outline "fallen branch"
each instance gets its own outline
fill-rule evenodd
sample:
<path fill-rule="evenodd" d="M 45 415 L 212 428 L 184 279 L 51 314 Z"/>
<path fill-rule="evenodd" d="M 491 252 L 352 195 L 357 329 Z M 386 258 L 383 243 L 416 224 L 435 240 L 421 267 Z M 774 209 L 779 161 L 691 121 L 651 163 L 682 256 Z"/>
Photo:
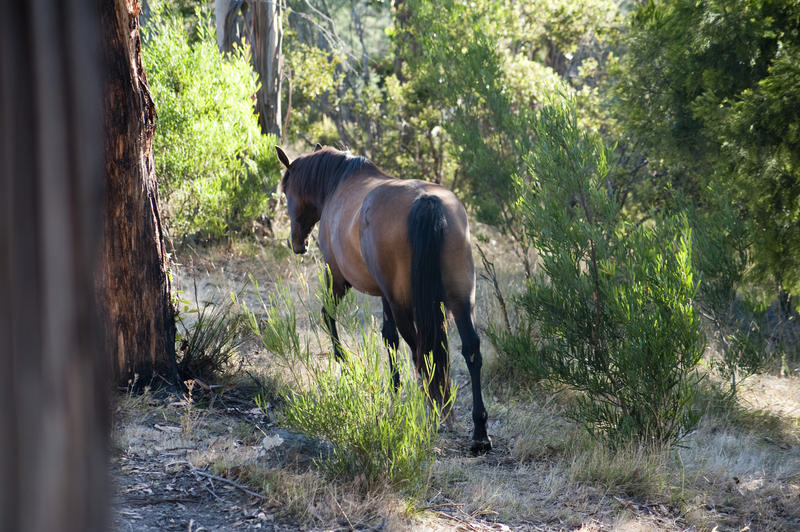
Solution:
<path fill-rule="evenodd" d="M 198 497 L 182 496 L 176 496 L 174 497 L 155 498 L 149 497 L 125 497 L 121 499 L 122 503 L 132 505 L 141 506 L 145 506 L 170 503 L 198 502 Z"/>
<path fill-rule="evenodd" d="M 208 473 L 204 471 L 194 468 L 190 470 L 196 474 L 228 484 L 246 493 L 261 499 L 267 499 L 264 495 L 251 490 L 241 484 L 226 478 Z"/>

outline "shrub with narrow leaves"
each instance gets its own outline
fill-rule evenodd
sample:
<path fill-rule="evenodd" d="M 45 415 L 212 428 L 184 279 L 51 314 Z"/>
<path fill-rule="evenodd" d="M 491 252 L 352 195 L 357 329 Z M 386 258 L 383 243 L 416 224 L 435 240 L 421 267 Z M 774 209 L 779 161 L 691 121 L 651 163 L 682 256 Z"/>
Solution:
<path fill-rule="evenodd" d="M 282 415 L 288 427 L 332 443 L 334 454 L 319 463 L 335 478 L 361 476 L 370 487 L 388 483 L 413 494 L 424 488 L 434 456 L 433 450 L 440 418 L 438 409 L 431 408 L 425 390 L 418 381 L 412 363 L 398 359 L 401 379 L 396 391 L 390 377 L 385 346 L 374 318 L 359 324 L 355 317 L 363 314 L 355 305 L 352 292 L 341 302 L 333 315 L 340 317 L 339 326 L 345 358 L 338 362 L 331 351 L 322 356 L 312 354 L 309 338 L 304 339 L 298 331 L 295 304 L 285 288 L 279 284 L 266 301 L 262 301 L 260 315 L 245 307 L 251 329 L 264 347 L 285 364 Z M 331 308 L 332 297 L 330 287 L 321 275 L 317 299 L 327 308 Z M 322 324 L 316 321 L 312 331 L 318 341 L 328 336 Z M 314 308 L 308 314 L 316 317 L 319 313 Z"/>
<path fill-rule="evenodd" d="M 532 280 L 519 300 L 528 321 L 516 334 L 501 336 L 507 362 L 570 386 L 581 392 L 571 414 L 595 434 L 619 441 L 634 438 L 670 442 L 685 434 L 698 421 L 692 407 L 698 374 L 696 368 L 705 347 L 693 301 L 698 286 L 692 272 L 691 233 L 685 217 L 654 219 L 631 225 L 606 187 L 607 151 L 598 137 L 578 126 L 573 102 L 563 100 L 540 108 L 535 122 L 536 144 L 528 159 L 529 176 L 519 179 L 520 210 L 529 238 L 541 257 L 540 275 Z"/>

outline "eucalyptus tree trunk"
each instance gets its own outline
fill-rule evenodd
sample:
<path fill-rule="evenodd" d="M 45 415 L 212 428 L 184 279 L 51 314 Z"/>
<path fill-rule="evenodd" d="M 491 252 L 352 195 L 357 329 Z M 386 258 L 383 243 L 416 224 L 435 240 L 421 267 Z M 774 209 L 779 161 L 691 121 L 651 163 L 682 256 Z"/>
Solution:
<path fill-rule="evenodd" d="M 108 529 L 107 439 L 109 422 L 107 359 L 102 351 L 93 286 L 100 241 L 103 164 L 101 58 L 96 0 L 43 0 L 5 3 L 0 24 L 0 360 L 0 531 L 99 531 Z"/>
<path fill-rule="evenodd" d="M 262 131 L 281 137 L 281 101 L 282 67 L 283 58 L 282 49 L 283 34 L 282 21 L 282 12 L 280 0 L 254 0 L 252 4 L 252 47 L 254 68 L 259 77 L 261 87 L 258 92 L 256 106 Z"/>
<path fill-rule="evenodd" d="M 282 16 L 282 0 L 215 0 L 215 12 L 218 47 L 222 53 L 232 52 L 233 42 L 239 42 L 243 37 L 250 43 L 253 68 L 259 78 L 260 88 L 256 96 L 256 109 L 261 129 L 264 133 L 271 133 L 281 137 L 281 99 L 283 59 L 282 46 L 283 37 Z"/>
<path fill-rule="evenodd" d="M 229 53 L 233 51 L 233 44 L 241 42 L 243 38 L 250 40 L 248 36 L 250 32 L 251 18 L 250 1 L 246 0 L 215 0 L 215 21 L 218 49 L 223 53 Z"/>
<path fill-rule="evenodd" d="M 232 0 L 215 0 L 214 4 L 215 14 L 215 19 L 216 35 L 218 47 L 221 52 L 229 52 L 230 50 L 227 45 L 226 38 L 229 32 L 226 31 L 226 25 L 225 21 L 229 11 L 229 7 L 233 4 Z"/>
<path fill-rule="evenodd" d="M 168 260 L 163 229 L 158 210 L 158 195 L 152 147 L 156 113 L 141 60 L 141 47 L 137 17 L 140 7 L 138 0 L 99 0 L 105 73 L 104 92 L 105 161 L 104 238 L 102 250 L 102 266 L 97 283 L 98 298 L 106 332 L 105 350 L 110 360 L 114 382 L 123 386 L 136 381 L 146 384 L 157 375 L 177 384 L 174 311 L 170 300 L 170 280 L 167 272 Z"/>

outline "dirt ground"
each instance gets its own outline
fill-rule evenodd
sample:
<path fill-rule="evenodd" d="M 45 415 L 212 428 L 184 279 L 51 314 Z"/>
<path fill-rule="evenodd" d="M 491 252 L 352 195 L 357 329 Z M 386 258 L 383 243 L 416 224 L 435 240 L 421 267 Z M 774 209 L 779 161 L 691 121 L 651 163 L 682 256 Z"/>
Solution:
<path fill-rule="evenodd" d="M 708 414 L 682 447 L 664 455 L 633 451 L 614 454 L 595 449 L 561 414 L 558 399 L 536 390 L 521 396 L 491 370 L 492 349 L 484 339 L 486 385 L 485 394 L 494 448 L 487 456 L 474 457 L 469 454 L 470 415 L 469 376 L 459 354 L 458 338 L 451 338 L 452 376 L 459 386 L 454 425 L 441 430 L 429 486 L 421 501 L 408 501 L 392 490 L 366 493 L 356 482 L 341 482 L 323 477 L 312 460 L 326 444 L 286 431 L 275 416 L 263 414 L 253 399 L 263 385 L 270 357 L 254 344 L 246 346 L 233 375 L 214 384 L 196 382 L 189 397 L 161 391 L 119 395 L 113 428 L 114 529 L 119 531 L 306 530 L 627 530 L 800 530 L 800 381 L 798 377 L 759 376 L 746 383 L 738 415 Z M 306 258 L 301 264 L 271 247 L 187 251 L 176 269 L 174 285 L 186 300 L 201 300 L 239 290 L 252 273 L 263 295 L 280 277 L 313 284 L 317 267 Z M 479 315 L 497 315 L 487 281 L 478 284 Z M 364 306 L 377 316 L 379 303 L 363 299 Z M 257 304 L 253 286 L 243 296 L 251 305 Z M 514 286 L 512 275 L 505 286 Z M 484 245 L 492 253 L 490 239 Z"/>

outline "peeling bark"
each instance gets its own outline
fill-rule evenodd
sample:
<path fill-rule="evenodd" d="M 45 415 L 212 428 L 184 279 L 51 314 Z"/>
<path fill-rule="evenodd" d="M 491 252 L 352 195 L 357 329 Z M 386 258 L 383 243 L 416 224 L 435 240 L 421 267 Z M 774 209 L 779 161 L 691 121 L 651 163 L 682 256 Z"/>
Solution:
<path fill-rule="evenodd" d="M 105 167 L 104 240 L 102 250 L 102 267 L 97 283 L 98 297 L 107 333 L 105 344 L 115 383 L 123 386 L 136 379 L 145 384 L 158 375 L 176 383 L 174 311 L 170 299 L 170 282 L 168 274 L 168 255 L 158 208 L 158 194 L 152 147 L 156 113 L 141 60 L 141 46 L 138 23 L 139 2 L 135 0 L 101 1 L 100 5 L 105 74 L 104 93 Z"/>

